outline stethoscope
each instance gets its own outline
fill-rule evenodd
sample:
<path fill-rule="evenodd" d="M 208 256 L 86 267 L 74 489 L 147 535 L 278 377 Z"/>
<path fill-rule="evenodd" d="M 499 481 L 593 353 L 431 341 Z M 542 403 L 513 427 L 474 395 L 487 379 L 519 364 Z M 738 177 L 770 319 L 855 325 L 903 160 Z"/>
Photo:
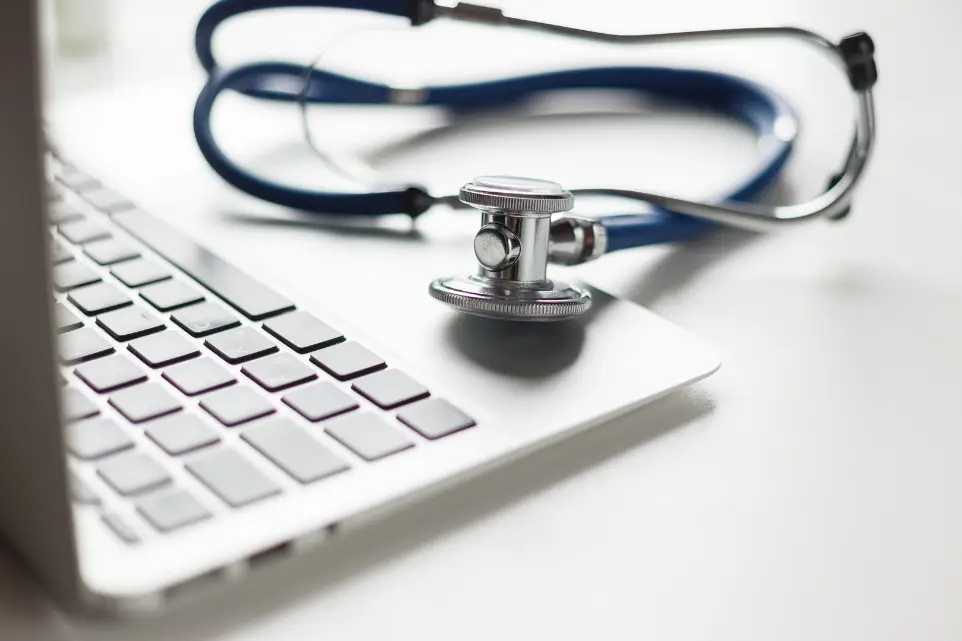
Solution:
<path fill-rule="evenodd" d="M 290 208 L 318 214 L 377 216 L 402 213 L 415 218 L 436 204 L 480 209 L 483 221 L 473 243 L 479 271 L 471 275 L 439 279 L 430 284 L 430 295 L 460 311 L 487 317 L 517 320 L 557 320 L 579 315 L 591 306 L 588 291 L 548 278 L 547 264 L 576 265 L 615 251 L 658 243 L 672 243 L 693 238 L 717 223 L 760 232 L 823 218 L 836 220 L 848 215 L 853 192 L 867 164 L 876 134 L 872 88 L 878 79 L 872 39 L 865 33 L 850 35 L 836 44 L 812 32 L 790 27 L 731 29 L 667 34 L 613 35 L 510 17 L 497 9 L 464 3 L 449 8 L 430 0 L 219 0 L 202 15 L 196 31 L 196 51 L 209 77 L 195 104 L 193 123 L 198 146 L 211 167 L 228 183 L 254 197 Z M 419 186 L 404 186 L 363 193 L 321 192 L 292 187 L 252 174 L 231 161 L 215 142 L 211 128 L 212 106 L 220 93 L 228 89 L 259 99 L 306 104 L 363 104 L 439 106 L 453 109 L 493 107 L 508 104 L 541 92 L 583 88 L 635 90 L 652 98 L 709 110 L 741 121 L 750 126 L 758 138 L 759 160 L 753 174 L 718 203 L 692 201 L 645 192 L 601 187 L 568 191 L 554 182 L 505 176 L 480 177 L 462 187 L 458 195 L 433 196 Z M 240 13 L 279 7 L 320 7 L 356 9 L 408 18 L 414 26 L 444 18 L 547 32 L 606 42 L 639 44 L 736 38 L 783 37 L 804 41 L 829 54 L 845 71 L 858 104 L 855 131 L 843 170 L 832 177 L 824 193 L 803 204 L 772 206 L 755 204 L 783 169 L 798 134 L 797 118 L 790 106 L 771 90 L 742 78 L 714 72 L 674 68 L 630 67 L 572 69 L 470 84 L 418 88 L 397 88 L 287 62 L 259 62 L 228 69 L 218 67 L 212 52 L 212 35 L 220 23 Z M 651 213 L 584 218 L 551 216 L 573 209 L 575 195 L 617 196 L 642 201 L 654 207 Z"/>

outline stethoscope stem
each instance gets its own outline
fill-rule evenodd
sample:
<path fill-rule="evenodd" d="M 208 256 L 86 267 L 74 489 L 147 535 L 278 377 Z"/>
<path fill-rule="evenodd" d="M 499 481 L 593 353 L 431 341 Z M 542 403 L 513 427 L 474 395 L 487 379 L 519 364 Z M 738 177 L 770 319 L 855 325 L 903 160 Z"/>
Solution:
<path fill-rule="evenodd" d="M 490 26 L 504 26 L 614 44 L 658 44 L 729 39 L 786 37 L 803 41 L 833 53 L 839 54 L 838 46 L 823 36 L 804 29 L 793 27 L 758 27 L 644 34 L 615 34 L 582 29 L 509 16 L 500 9 L 462 2 L 452 5 L 441 5 L 434 2 L 434 17 L 486 24 Z"/>
<path fill-rule="evenodd" d="M 677 213 L 695 217 L 738 228 L 754 231 L 770 231 L 792 227 L 821 219 L 836 219 L 844 216 L 849 208 L 853 192 L 864 173 L 874 143 L 874 107 L 871 89 L 859 93 L 859 115 L 856 132 L 843 171 L 833 179 L 825 192 L 807 202 L 794 205 L 769 206 L 750 203 L 738 204 L 713 204 L 687 200 L 633 190 L 600 188 L 571 190 L 574 195 L 593 195 L 616 196 L 641 201 Z"/>

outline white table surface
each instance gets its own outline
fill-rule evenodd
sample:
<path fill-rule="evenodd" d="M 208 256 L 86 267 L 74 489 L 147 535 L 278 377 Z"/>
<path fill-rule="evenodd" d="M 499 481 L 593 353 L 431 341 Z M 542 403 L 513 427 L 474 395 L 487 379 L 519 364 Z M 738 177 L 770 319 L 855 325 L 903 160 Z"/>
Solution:
<path fill-rule="evenodd" d="M 725 361 L 720 372 L 697 386 L 429 502 L 285 571 L 272 572 L 166 617 L 121 625 L 72 621 L 62 618 L 6 555 L 0 555 L 0 639 L 356 640 L 381 639 L 789 639 L 959 640 L 962 636 L 962 316 L 962 166 L 959 116 L 962 6 L 954 0 L 826 0 L 646 3 L 597 0 L 506 5 L 552 15 L 605 28 L 650 30 L 793 22 L 836 37 L 863 28 L 877 39 L 880 63 L 878 152 L 849 221 L 763 238 L 725 232 L 683 247 L 637 251 L 609 258 L 583 270 L 592 281 L 662 314 L 720 347 Z M 188 47 L 199 3 L 146 3 L 129 0 L 114 7 L 117 26 L 110 52 L 90 60 L 51 60 L 53 104 L 83 103 L 104 91 L 151 92 L 167 84 L 196 91 L 201 80 Z M 818 188 L 839 162 L 845 143 L 848 103 L 835 101 L 825 66 L 807 64 L 791 50 L 781 59 L 754 51 L 733 54 L 762 78 L 772 78 L 806 117 L 805 134 L 779 193 L 798 200 Z M 638 174 L 623 171 L 632 146 L 612 134 L 586 164 L 548 159 L 556 172 L 613 172 L 637 182 Z M 268 54 L 290 36 L 284 29 L 260 31 L 249 23 L 228 36 L 240 51 Z M 477 51 L 459 50 L 436 61 L 450 71 L 477 60 Z M 512 55 L 489 46 L 490 66 L 505 65 Z M 146 187 L 150 177 L 128 174 L 124 188 Z M 605 145 L 628 154 L 605 166 Z M 199 167 L 195 150 L 173 164 Z M 150 152 L 131 145 L 134 164 Z M 653 143 L 675 152 L 671 139 Z"/>

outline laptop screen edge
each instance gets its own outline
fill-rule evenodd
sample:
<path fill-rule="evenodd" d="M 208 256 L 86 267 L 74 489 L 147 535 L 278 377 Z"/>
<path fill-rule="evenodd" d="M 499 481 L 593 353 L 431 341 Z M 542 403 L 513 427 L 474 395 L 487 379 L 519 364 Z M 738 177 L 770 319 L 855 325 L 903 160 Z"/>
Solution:
<path fill-rule="evenodd" d="M 55 364 L 45 199 L 44 156 L 42 126 L 38 9 L 34 0 L 5 0 L 0 3 L 0 74 L 5 84 L 0 100 L 0 227 L 0 283 L 5 298 L 0 315 L 0 479 L 0 533 L 48 589 L 67 605 L 80 605 L 81 585 L 74 528 L 68 494 L 63 432 L 60 421 L 59 384 Z"/>

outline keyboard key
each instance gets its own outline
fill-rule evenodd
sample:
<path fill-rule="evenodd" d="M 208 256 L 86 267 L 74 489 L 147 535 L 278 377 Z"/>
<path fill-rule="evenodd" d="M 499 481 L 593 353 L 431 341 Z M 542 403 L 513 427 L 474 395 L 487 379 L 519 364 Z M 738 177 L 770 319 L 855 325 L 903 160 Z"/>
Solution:
<path fill-rule="evenodd" d="M 81 392 L 74 388 L 65 388 L 62 393 L 62 410 L 63 416 L 66 421 L 75 421 L 91 417 L 99 414 L 100 410 L 94 403 Z"/>
<path fill-rule="evenodd" d="M 166 331 L 161 333 L 151 335 L 136 339 L 128 345 L 128 349 L 148 365 L 153 368 L 162 367 L 196 357 L 200 354 L 200 349 L 194 344 L 176 332 Z"/>
<path fill-rule="evenodd" d="M 156 529 L 162 532 L 169 532 L 203 520 L 211 516 L 210 512 L 185 490 L 177 490 L 149 497 L 139 502 L 137 509 Z"/>
<path fill-rule="evenodd" d="M 89 189 L 99 187 L 100 183 L 95 179 L 89 175 L 68 164 L 63 164 L 56 174 L 57 180 L 72 190 L 79 192 Z"/>
<path fill-rule="evenodd" d="M 116 514 L 105 514 L 102 518 L 103 523 L 121 539 L 124 543 L 131 544 L 135 544 L 140 542 L 140 537 L 129 525 L 126 521 Z"/>
<path fill-rule="evenodd" d="M 332 453 L 304 430 L 287 419 L 278 419 L 254 426 L 244 431 L 242 438 L 289 475 L 301 483 L 310 483 L 350 469 L 348 464 Z"/>
<path fill-rule="evenodd" d="M 236 381 L 233 375 L 209 358 L 205 357 L 176 365 L 165 370 L 163 377 L 186 395 L 192 396 L 231 385 Z"/>
<path fill-rule="evenodd" d="M 79 503 L 87 505 L 96 505 L 100 503 L 100 499 L 87 484 L 72 472 L 68 472 L 69 491 L 72 499 Z"/>
<path fill-rule="evenodd" d="M 247 363 L 242 369 L 243 373 L 268 391 L 276 391 L 294 386 L 308 381 L 317 378 L 316 371 L 291 354 L 283 353 L 278 353 Z"/>
<path fill-rule="evenodd" d="M 65 333 L 79 328 L 83 326 L 83 322 L 65 306 L 60 303 L 56 303 L 54 313 L 57 330 L 60 333 Z"/>
<path fill-rule="evenodd" d="M 315 422 L 353 410 L 359 407 L 355 398 L 339 389 L 334 384 L 325 381 L 315 383 L 291 392 L 282 397 L 283 402 L 290 406 L 305 418 Z"/>
<path fill-rule="evenodd" d="M 151 439 L 167 453 L 175 456 L 216 443 L 220 440 L 215 431 L 195 415 L 181 412 L 152 421 L 146 431 L 147 436 Z"/>
<path fill-rule="evenodd" d="M 185 466 L 188 470 L 222 499 L 233 507 L 240 507 L 280 493 L 281 489 L 249 461 L 236 451 L 231 449 L 221 449 L 205 456 L 193 459 Z"/>
<path fill-rule="evenodd" d="M 75 207 L 65 202 L 60 201 L 52 203 L 48 206 L 47 215 L 47 221 L 49 224 L 56 225 L 70 221 L 78 220 L 84 217 Z"/>
<path fill-rule="evenodd" d="M 170 280 L 144 287 L 139 295 L 160 311 L 169 311 L 204 300 L 204 296 L 198 289 L 180 281 Z"/>
<path fill-rule="evenodd" d="M 159 383 L 149 382 L 121 390 L 111 395 L 109 403 L 131 422 L 137 423 L 171 413 L 181 409 L 179 402 Z"/>
<path fill-rule="evenodd" d="M 248 327 L 241 327 L 211 336 L 205 340 L 205 345 L 229 363 L 236 364 L 257 358 L 278 351 L 278 347 L 254 328 Z"/>
<path fill-rule="evenodd" d="M 118 288 L 108 283 L 95 283 L 72 291 L 68 296 L 68 300 L 80 309 L 84 314 L 91 316 L 132 304 L 130 298 Z"/>
<path fill-rule="evenodd" d="M 82 459 L 95 459 L 127 449 L 133 446 L 133 442 L 121 428 L 112 420 L 105 418 L 94 418 L 69 424 L 66 430 L 66 439 L 67 447 L 72 454 Z"/>
<path fill-rule="evenodd" d="M 202 337 L 240 325 L 239 319 L 233 314 L 217 303 L 205 302 L 175 312 L 171 317 L 173 321 L 194 337 Z"/>
<path fill-rule="evenodd" d="M 312 354 L 310 360 L 339 380 L 346 380 L 370 373 L 386 367 L 385 362 L 378 356 L 356 342 L 344 342 L 321 350 Z"/>
<path fill-rule="evenodd" d="M 64 292 L 79 287 L 100 281 L 100 276 L 89 267 L 74 260 L 73 260 L 54 266 L 52 272 L 52 279 L 55 289 L 59 292 Z"/>
<path fill-rule="evenodd" d="M 163 322 L 151 313 L 139 307 L 133 306 L 103 314 L 97 318 L 97 325 L 104 329 L 113 339 L 120 341 L 125 341 L 163 330 L 165 326 Z"/>
<path fill-rule="evenodd" d="M 110 237 L 110 232 L 100 224 L 94 221 L 87 219 L 81 219 L 63 223 L 58 226 L 58 232 L 73 244 L 82 245 L 97 240 Z"/>
<path fill-rule="evenodd" d="M 101 357 L 114 352 L 114 347 L 104 338 L 92 328 L 82 328 L 62 335 L 59 339 L 59 351 L 60 359 L 64 364 L 71 365 Z"/>
<path fill-rule="evenodd" d="M 351 388 L 383 409 L 391 409 L 429 396 L 429 390 L 408 375 L 398 370 L 392 369 L 374 373 L 356 381 Z"/>
<path fill-rule="evenodd" d="M 274 406 L 266 399 L 249 387 L 241 385 L 237 385 L 207 394 L 200 402 L 200 406 L 226 426 L 234 426 L 275 412 Z"/>
<path fill-rule="evenodd" d="M 165 280 L 171 278 L 171 273 L 152 261 L 140 257 L 115 266 L 111 269 L 111 273 L 128 287 L 135 288 Z"/>
<path fill-rule="evenodd" d="M 134 208 L 133 203 L 125 197 L 109 189 L 101 187 L 102 188 L 84 190 L 81 195 L 83 199 L 97 209 L 105 213 L 110 214 Z"/>
<path fill-rule="evenodd" d="M 172 480 L 163 466 L 144 452 L 133 451 L 120 454 L 110 458 L 100 463 L 97 469 L 98 475 L 102 478 L 118 493 L 125 496 L 143 492 L 163 486 Z"/>
<path fill-rule="evenodd" d="M 326 347 L 345 340 L 341 333 L 303 311 L 295 311 L 270 320 L 263 324 L 264 329 L 297 352 L 302 354 Z"/>
<path fill-rule="evenodd" d="M 365 460 L 370 461 L 377 460 L 412 447 L 414 444 L 397 428 L 384 422 L 380 417 L 369 413 L 357 413 L 338 419 L 329 424 L 325 431 L 349 449 Z"/>
<path fill-rule="evenodd" d="M 476 425 L 473 419 L 444 399 L 432 398 L 407 408 L 398 414 L 398 419 L 428 439 L 437 439 Z"/>
<path fill-rule="evenodd" d="M 240 271 L 236 267 L 200 246 L 192 240 L 160 219 L 139 210 L 118 213 L 113 220 L 135 237 L 169 260 L 251 320 L 261 320 L 294 309 L 293 303 Z"/>
<path fill-rule="evenodd" d="M 138 257 L 139 253 L 136 249 L 125 243 L 116 239 L 110 238 L 89 243 L 84 246 L 84 253 L 100 265 L 110 265 L 134 258 Z"/>
<path fill-rule="evenodd" d="M 52 241 L 50 255 L 51 261 L 56 264 L 62 263 L 72 259 L 73 255 L 60 241 Z"/>
<path fill-rule="evenodd" d="M 103 393 L 147 380 L 147 375 L 130 359 L 122 354 L 114 354 L 82 365 L 75 369 L 75 374 L 97 392 Z"/>

